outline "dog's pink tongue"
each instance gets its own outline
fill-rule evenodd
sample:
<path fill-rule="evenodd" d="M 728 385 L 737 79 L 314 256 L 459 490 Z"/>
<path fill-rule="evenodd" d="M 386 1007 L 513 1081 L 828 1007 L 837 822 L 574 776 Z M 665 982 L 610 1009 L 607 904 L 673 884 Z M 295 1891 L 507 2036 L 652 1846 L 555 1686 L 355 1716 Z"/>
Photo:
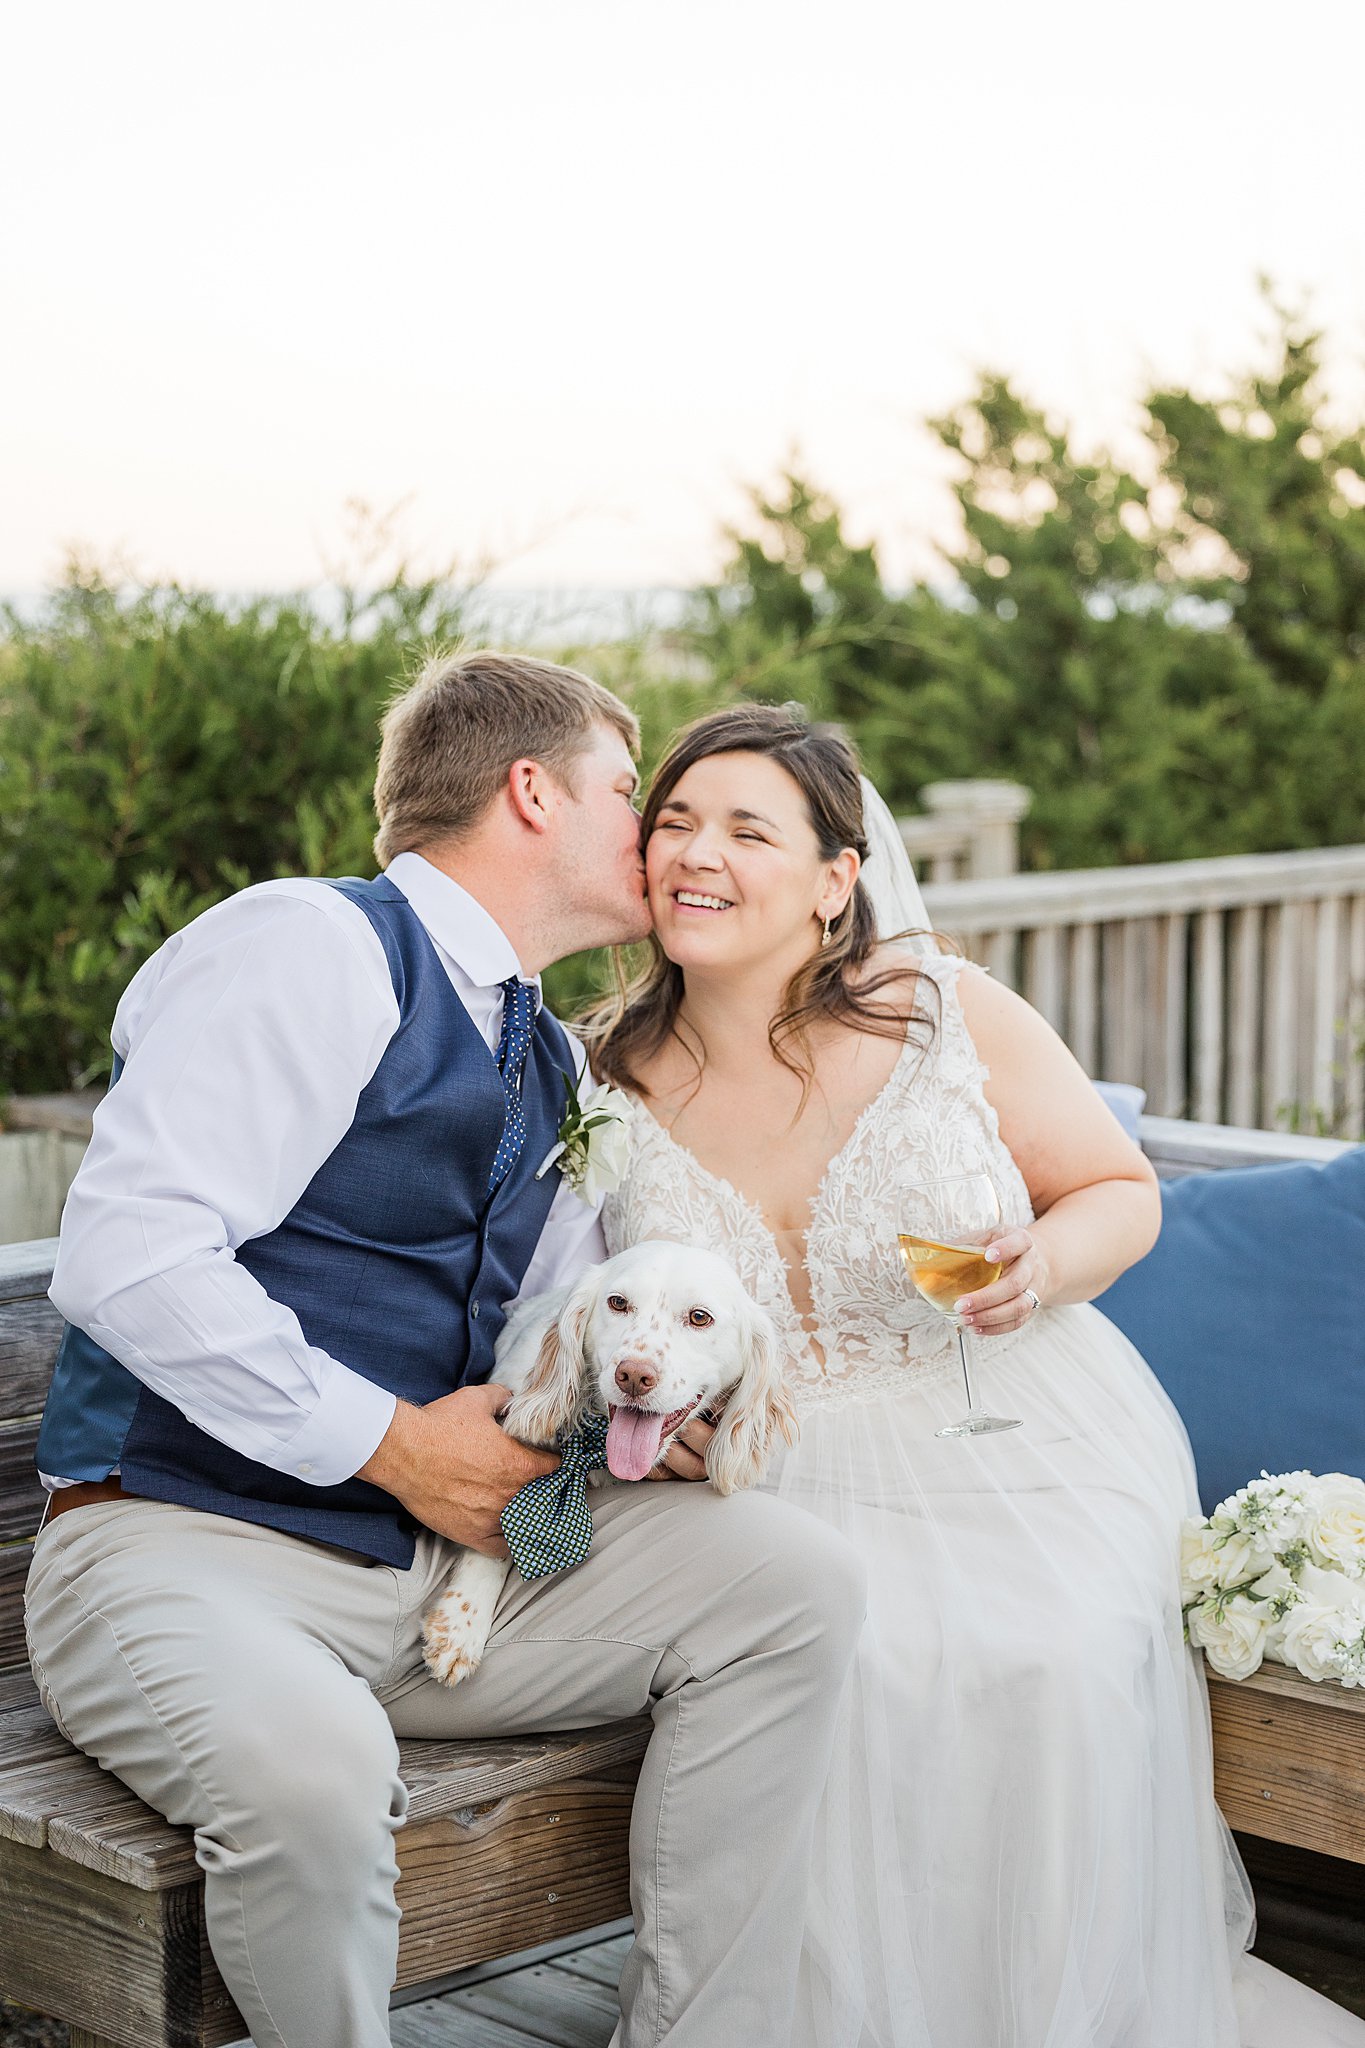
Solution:
<path fill-rule="evenodd" d="M 623 1480 L 642 1480 L 657 1460 L 664 1421 L 664 1415 L 618 1406 L 612 1410 L 605 1445 L 607 1464 L 612 1475 Z"/>

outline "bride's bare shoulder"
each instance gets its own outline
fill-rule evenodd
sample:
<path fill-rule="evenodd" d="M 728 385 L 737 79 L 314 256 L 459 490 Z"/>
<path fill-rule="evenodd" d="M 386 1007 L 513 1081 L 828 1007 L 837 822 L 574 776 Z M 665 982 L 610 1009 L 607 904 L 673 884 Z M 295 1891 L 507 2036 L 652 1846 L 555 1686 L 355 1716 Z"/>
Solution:
<path fill-rule="evenodd" d="M 875 994 L 879 1000 L 894 1002 L 902 998 L 909 1003 L 914 1003 L 916 987 L 923 971 L 923 958 L 904 944 L 893 942 L 877 942 L 852 983 L 856 989 Z"/>

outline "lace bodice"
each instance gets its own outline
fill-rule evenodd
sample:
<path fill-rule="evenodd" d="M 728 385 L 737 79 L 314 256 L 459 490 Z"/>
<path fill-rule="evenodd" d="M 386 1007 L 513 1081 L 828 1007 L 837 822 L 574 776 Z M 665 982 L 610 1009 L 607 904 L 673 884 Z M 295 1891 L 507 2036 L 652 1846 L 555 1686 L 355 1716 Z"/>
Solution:
<path fill-rule="evenodd" d="M 957 994 L 958 958 L 934 955 L 916 963 L 935 980 L 942 997 L 940 1027 L 929 1051 L 909 1037 L 885 1086 L 861 1114 L 847 1142 L 830 1162 L 812 1202 L 804 1255 L 814 1314 L 807 1325 L 793 1303 L 789 1269 L 760 1210 L 729 1182 L 707 1170 L 637 1102 L 632 1105 L 630 1158 L 621 1187 L 608 1197 L 603 1221 L 611 1252 L 653 1237 L 705 1245 L 728 1258 L 753 1296 L 772 1315 L 789 1358 L 799 1407 L 859 1399 L 950 1374 L 958 1368 L 952 1325 L 921 1300 L 905 1278 L 895 1233 L 905 1226 L 905 1190 L 915 1182 L 970 1172 L 988 1171 L 998 1188 L 1005 1223 L 1032 1222 L 1028 1192 L 981 1089 L 986 1075 L 967 1030 Z M 1015 1343 L 1017 1333 L 989 1340 L 993 1359 Z"/>

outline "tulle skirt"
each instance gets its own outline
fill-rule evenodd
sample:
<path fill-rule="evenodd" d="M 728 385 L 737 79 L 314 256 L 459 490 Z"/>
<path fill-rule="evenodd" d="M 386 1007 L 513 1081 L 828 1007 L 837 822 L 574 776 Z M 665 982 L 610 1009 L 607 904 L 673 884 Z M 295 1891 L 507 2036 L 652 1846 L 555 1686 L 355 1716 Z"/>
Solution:
<path fill-rule="evenodd" d="M 1214 1799 L 1202 1664 L 1183 1644 L 1177 1570 L 1180 1519 L 1198 1509 L 1188 1442 L 1176 1413 L 1136 1350 L 1094 1307 L 1046 1310 L 1008 1352 L 978 1344 L 980 1404 L 1024 1424 L 998 1436 L 940 1440 L 933 1432 L 965 1408 L 960 1380 L 906 1381 L 904 1392 L 858 1399 L 856 1382 L 802 1415 L 801 1438 L 769 1476 L 772 1489 L 845 1531 L 866 1561 L 870 1579 L 868 1622 L 818 1825 L 794 2048 L 1365 2048 L 1365 2024 L 1242 1954 L 1253 1925 L 1250 1889 Z"/>

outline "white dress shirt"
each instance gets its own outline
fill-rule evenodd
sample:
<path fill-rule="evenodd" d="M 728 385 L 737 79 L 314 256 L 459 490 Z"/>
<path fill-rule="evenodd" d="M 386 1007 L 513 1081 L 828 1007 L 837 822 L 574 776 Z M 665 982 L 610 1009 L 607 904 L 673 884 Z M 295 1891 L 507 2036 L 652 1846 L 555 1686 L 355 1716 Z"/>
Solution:
<path fill-rule="evenodd" d="M 124 1071 L 95 1113 L 91 1145 L 68 1195 L 50 1296 L 58 1309 L 199 1428 L 257 1462 L 325 1486 L 353 1475 L 375 1450 L 392 1419 L 396 1398 L 306 1339 L 294 1312 L 272 1298 L 234 1256 L 237 1245 L 277 1228 L 345 1134 L 400 1019 L 383 945 L 359 906 L 323 883 L 300 878 L 255 885 L 206 913 L 165 943 L 134 977 L 118 1006 L 111 1037 Z M 500 1036 L 504 980 L 522 972 L 510 939 L 472 896 L 418 854 L 403 853 L 386 870 L 426 928 L 453 988 L 492 1050 Z M 571 1280 L 605 1255 L 599 1203 L 590 1207 L 561 1182 L 522 1286 L 528 1295 Z"/>

